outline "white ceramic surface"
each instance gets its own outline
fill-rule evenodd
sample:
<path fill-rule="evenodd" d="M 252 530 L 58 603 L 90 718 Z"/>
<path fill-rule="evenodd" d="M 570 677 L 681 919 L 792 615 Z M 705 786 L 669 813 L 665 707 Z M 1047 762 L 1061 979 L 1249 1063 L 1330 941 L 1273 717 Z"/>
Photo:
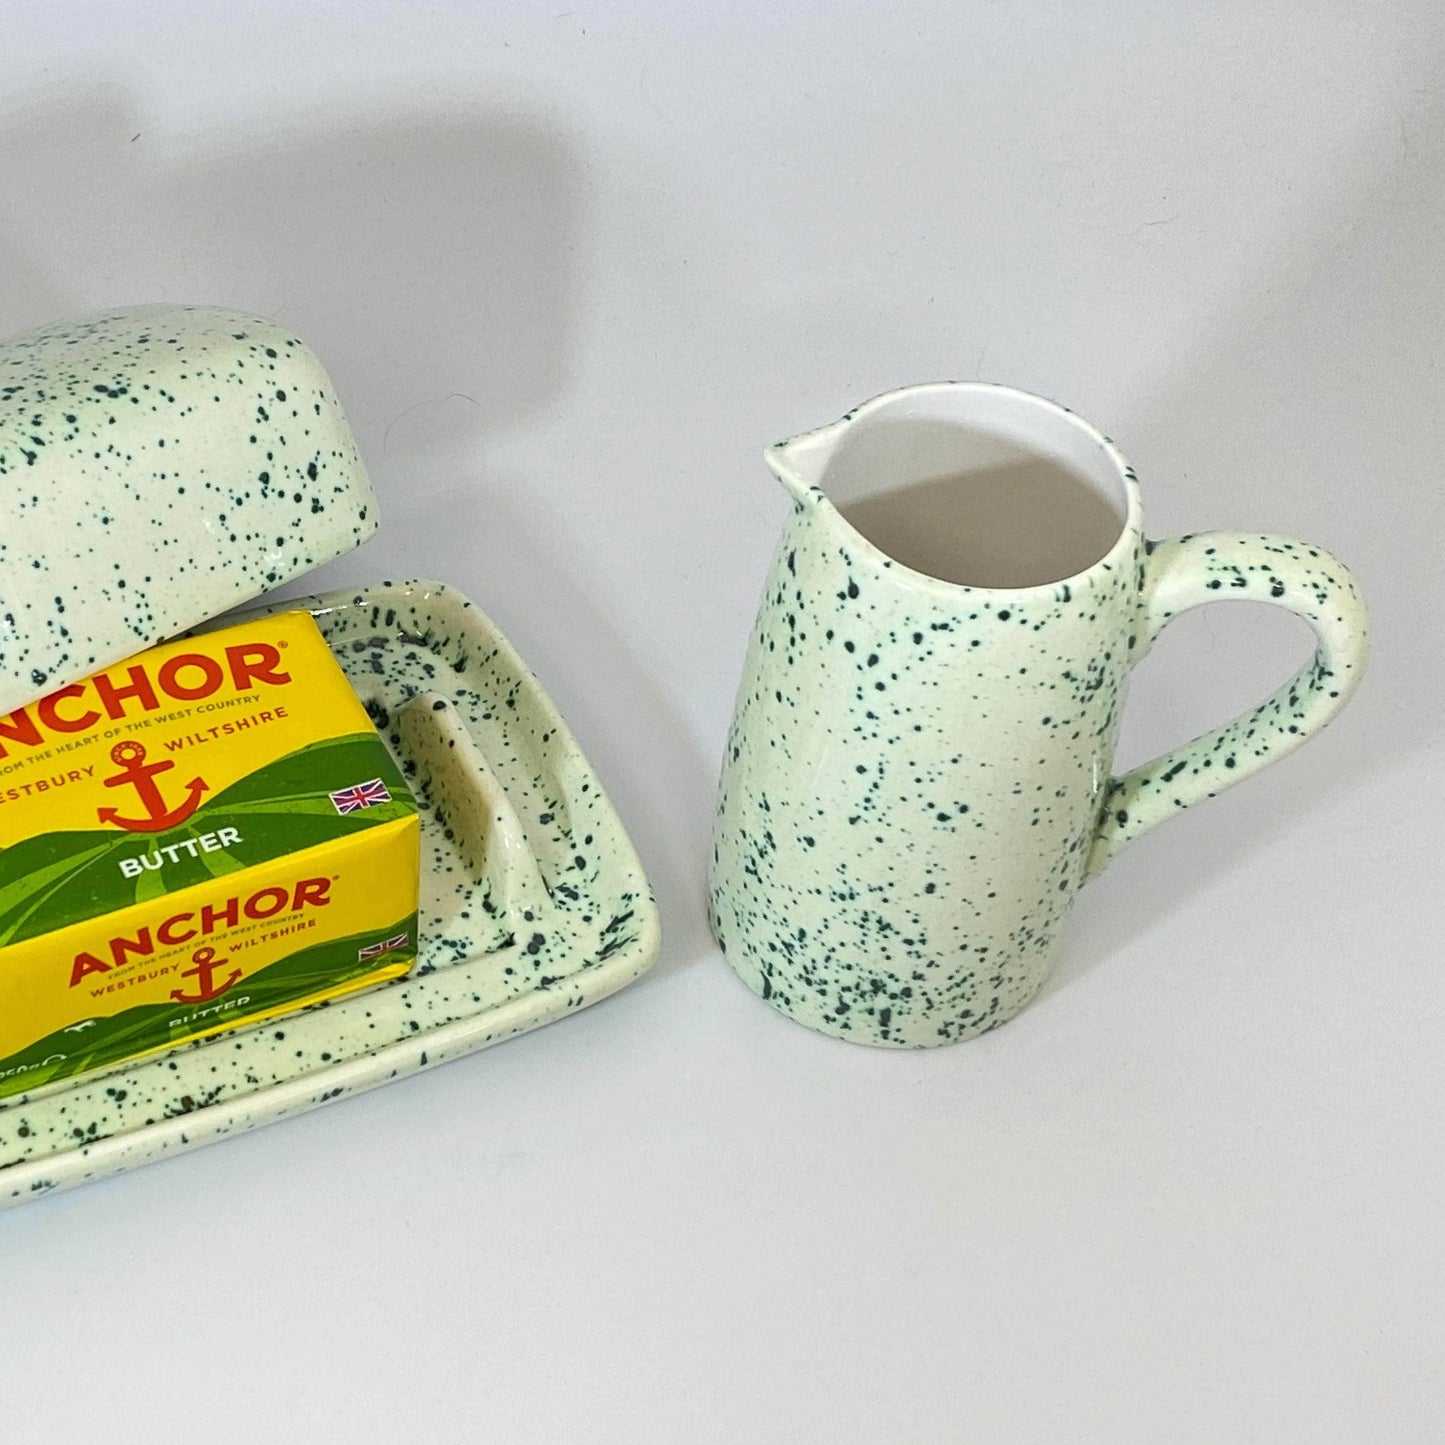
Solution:
<path fill-rule="evenodd" d="M 1049 975 L 1077 889 L 1132 838 L 1290 753 L 1334 718 L 1360 680 L 1366 656 L 1365 612 L 1348 571 L 1322 550 L 1277 537 L 1208 532 L 1157 545 L 1145 540 L 1137 478 L 1106 437 L 1065 409 L 1017 390 L 978 383 L 939 383 L 880 396 L 833 425 L 770 449 L 769 462 L 793 499 L 752 638 L 724 762 L 714 842 L 711 917 L 731 965 L 764 1000 L 808 1026 L 861 1043 L 920 1048 L 975 1036 L 1018 1013 Z M 1117 540 L 1083 571 L 1020 587 L 969 586 L 911 570 L 867 540 L 841 514 L 828 492 L 861 472 L 874 491 L 1018 468 L 1021 459 L 1062 470 L 1115 511 Z M 1220 599 L 1267 601 L 1305 618 L 1317 636 L 1315 658 L 1252 712 L 1122 776 L 1110 779 L 1125 679 L 1167 623 L 1185 609 Z M 1057 514 L 1038 514 L 1028 526 L 1049 530 Z"/>
<path fill-rule="evenodd" d="M 508 642 L 475 607 L 442 585 L 418 582 L 335 593 L 277 607 L 308 606 L 409 779 L 422 811 L 421 955 L 411 976 L 295 1015 L 9 1100 L 0 1106 L 0 1205 L 12 1204 L 191 1148 L 428 1068 L 575 1012 L 630 982 L 654 962 L 660 937 L 656 906 L 639 861 L 589 764 L 541 687 Z"/>

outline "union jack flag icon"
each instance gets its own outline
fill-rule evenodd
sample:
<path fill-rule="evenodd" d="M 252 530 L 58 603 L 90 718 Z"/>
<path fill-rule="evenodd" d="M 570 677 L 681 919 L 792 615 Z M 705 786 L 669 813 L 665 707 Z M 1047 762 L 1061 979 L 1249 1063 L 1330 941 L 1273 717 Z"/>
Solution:
<path fill-rule="evenodd" d="M 391 801 L 391 794 L 382 780 L 377 778 L 329 793 L 329 797 L 338 814 L 349 814 L 359 810 Z"/>
<path fill-rule="evenodd" d="M 390 938 L 362 948 L 358 953 L 358 962 L 379 957 L 385 953 L 404 947 L 408 942 L 409 934 L 404 932 Z"/>

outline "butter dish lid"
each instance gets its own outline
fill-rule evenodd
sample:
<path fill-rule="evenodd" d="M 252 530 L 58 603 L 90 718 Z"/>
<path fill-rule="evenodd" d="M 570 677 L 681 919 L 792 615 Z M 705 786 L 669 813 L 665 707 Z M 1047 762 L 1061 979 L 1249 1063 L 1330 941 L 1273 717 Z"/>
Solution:
<path fill-rule="evenodd" d="M 360 545 L 376 528 L 376 500 L 344 414 L 319 360 L 299 339 L 270 321 L 217 308 L 151 304 L 47 326 L 0 343 L 0 716 L 261 595 Z"/>

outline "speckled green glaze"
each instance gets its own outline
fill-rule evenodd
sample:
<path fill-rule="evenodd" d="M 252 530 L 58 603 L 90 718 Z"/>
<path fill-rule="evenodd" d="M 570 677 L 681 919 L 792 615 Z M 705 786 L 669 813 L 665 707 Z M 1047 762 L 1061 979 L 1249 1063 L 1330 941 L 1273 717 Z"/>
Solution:
<path fill-rule="evenodd" d="M 422 582 L 380 586 L 281 605 L 310 605 L 329 643 L 408 777 L 422 811 L 421 955 L 412 976 L 294 1015 L 0 1104 L 0 1206 L 106 1175 L 332 1101 L 465 1054 L 575 1012 L 625 985 L 652 965 L 660 943 L 657 910 L 639 861 L 598 780 L 549 699 L 508 642 L 475 607 L 442 585 Z"/>
<path fill-rule="evenodd" d="M 376 526 L 375 498 L 331 384 L 316 358 L 297 338 L 264 319 L 212 308 L 152 304 L 44 327 L 0 345 L 0 715 L 269 590 L 358 545 Z"/>
<path fill-rule="evenodd" d="M 1003 387 L 943 382 L 877 398 L 836 424 L 769 450 L 769 463 L 794 498 L 750 644 L 722 773 L 711 876 L 712 925 L 733 968 L 768 1003 L 808 1026 L 861 1043 L 914 1048 L 965 1039 L 1004 1022 L 1027 1004 L 1049 973 L 1077 889 L 1132 838 L 1291 752 L 1337 714 L 1360 679 L 1366 656 L 1365 613 L 1349 573 L 1322 550 L 1280 538 L 1211 532 L 1158 544 L 1144 540 L 1137 478 L 1108 440 L 1061 407 Z M 852 429 L 915 410 L 952 410 L 965 425 L 975 413 L 1096 479 L 1123 519 L 1117 542 L 1088 570 L 1057 582 L 1012 590 L 946 583 L 897 564 L 850 527 L 826 494 L 829 461 Z M 1318 637 L 1314 660 L 1253 712 L 1117 779 L 1110 775 L 1125 678 L 1170 619 L 1188 607 L 1223 599 L 1272 602 L 1307 619 Z"/>

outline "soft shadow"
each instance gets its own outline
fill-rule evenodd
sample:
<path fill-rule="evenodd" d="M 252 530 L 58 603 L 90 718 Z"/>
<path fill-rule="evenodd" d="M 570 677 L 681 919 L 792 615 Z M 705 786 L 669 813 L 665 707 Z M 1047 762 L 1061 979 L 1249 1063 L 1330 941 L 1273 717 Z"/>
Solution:
<path fill-rule="evenodd" d="M 8 216 L 0 208 L 0 277 L 4 277 L 4 287 L 0 291 L 0 338 L 25 329 L 31 324 L 29 317 L 36 312 L 50 308 L 50 314 L 56 316 L 62 314 L 64 302 L 49 287 L 37 265 L 21 252 L 13 240 Z"/>
<path fill-rule="evenodd" d="M 921 480 L 862 499 L 841 511 L 852 527 L 895 561 L 944 581 L 978 587 L 1015 588 L 1052 583 L 1079 573 L 1107 554 L 1122 529 L 1121 517 L 1094 489 L 1046 458 L 1030 458 L 1005 464 Z M 1039 526 L 1039 517 L 1048 517 L 1048 526 Z"/>
<path fill-rule="evenodd" d="M 609 584 L 602 559 L 593 556 L 564 514 L 551 505 L 540 486 L 510 478 L 468 474 L 437 483 L 413 504 L 403 497 L 391 505 L 395 536 L 414 536 L 437 514 L 446 516 L 446 526 L 437 530 L 431 555 L 443 577 L 468 575 L 483 579 L 471 595 L 535 669 L 598 774 L 640 856 L 658 900 L 664 931 L 663 953 L 656 972 L 665 975 L 713 952 L 707 924 L 705 874 L 716 782 L 716 760 L 704 756 L 681 714 L 608 612 Z M 384 571 L 416 566 L 414 548 L 394 556 L 385 531 L 373 545 L 372 562 Z"/>
<path fill-rule="evenodd" d="M 326 362 L 373 472 L 381 475 L 509 432 L 551 411 L 567 380 L 573 339 L 575 259 L 580 243 L 582 180 L 574 142 L 548 121 L 521 111 L 403 92 L 368 95 L 347 108 L 278 114 L 265 122 L 187 135 L 161 131 L 123 85 L 98 81 L 91 86 L 18 97 L 0 112 L 1 257 L 7 265 L 3 317 L 5 333 L 92 310 L 156 300 L 224 305 L 263 314 L 296 331 Z"/>
<path fill-rule="evenodd" d="M 254 223 L 242 244 L 223 247 L 198 293 L 219 300 L 245 298 L 291 325 L 328 363 L 365 455 L 377 472 L 486 439 L 492 441 L 549 412 L 567 382 L 574 312 L 574 254 L 578 246 L 580 177 L 570 144 L 532 118 L 485 107 L 443 110 L 394 97 L 369 100 L 349 115 L 327 112 L 324 127 L 269 134 L 257 145 L 238 138 L 167 178 L 162 203 L 185 222 L 191 254 L 216 253 L 211 237 L 235 234 L 241 204 Z"/>
<path fill-rule="evenodd" d="M 1445 738 L 1445 637 L 1438 613 L 1400 578 L 1428 578 L 1436 572 L 1445 501 L 1433 480 L 1391 474 L 1402 436 L 1412 437 L 1411 457 L 1445 453 L 1445 410 L 1436 404 L 1438 335 L 1445 320 L 1445 269 L 1419 239 L 1445 203 L 1445 120 L 1411 129 L 1394 171 L 1342 215 L 1324 216 L 1292 249 L 1277 275 L 1234 308 L 1203 357 L 1116 427 L 1123 450 L 1138 465 L 1151 536 L 1214 527 L 1290 533 L 1337 552 L 1354 572 L 1372 612 L 1372 659 L 1362 689 L 1337 721 L 1300 752 L 1202 809 L 1228 809 L 1229 827 L 1192 826 L 1194 811 L 1131 847 L 1085 893 L 1068 931 L 1062 963 L 1040 997 L 1054 995 L 1155 929 L 1187 900 L 1225 882 L 1316 814 L 1365 789 L 1384 771 L 1439 747 Z M 1180 619 L 1145 662 L 1127 706 L 1120 769 L 1166 750 L 1270 692 L 1301 659 L 1284 644 L 1282 623 L 1252 608 L 1223 604 Z M 1259 454 L 1288 459 L 1289 486 L 1275 487 L 1256 465 Z M 1388 824 L 1382 819 L 1369 834 L 1333 841 L 1339 851 L 1376 847 Z M 1388 276 L 1388 289 L 1373 296 L 1368 281 Z M 1301 384 L 1297 358 L 1312 358 Z M 1203 471 L 1190 454 L 1215 458 Z M 1348 325 L 1332 322 L 1348 306 Z"/>
<path fill-rule="evenodd" d="M 169 298 L 160 293 L 138 295 L 119 278 L 134 229 L 110 200 L 129 192 L 134 216 L 143 215 L 136 169 L 137 153 L 125 140 L 140 128 L 137 110 L 123 86 L 98 81 L 91 85 L 8 95 L 0 111 L 0 263 L 5 284 L 0 289 L 0 338 L 95 307 L 90 298 L 104 292 L 103 306 Z"/>

